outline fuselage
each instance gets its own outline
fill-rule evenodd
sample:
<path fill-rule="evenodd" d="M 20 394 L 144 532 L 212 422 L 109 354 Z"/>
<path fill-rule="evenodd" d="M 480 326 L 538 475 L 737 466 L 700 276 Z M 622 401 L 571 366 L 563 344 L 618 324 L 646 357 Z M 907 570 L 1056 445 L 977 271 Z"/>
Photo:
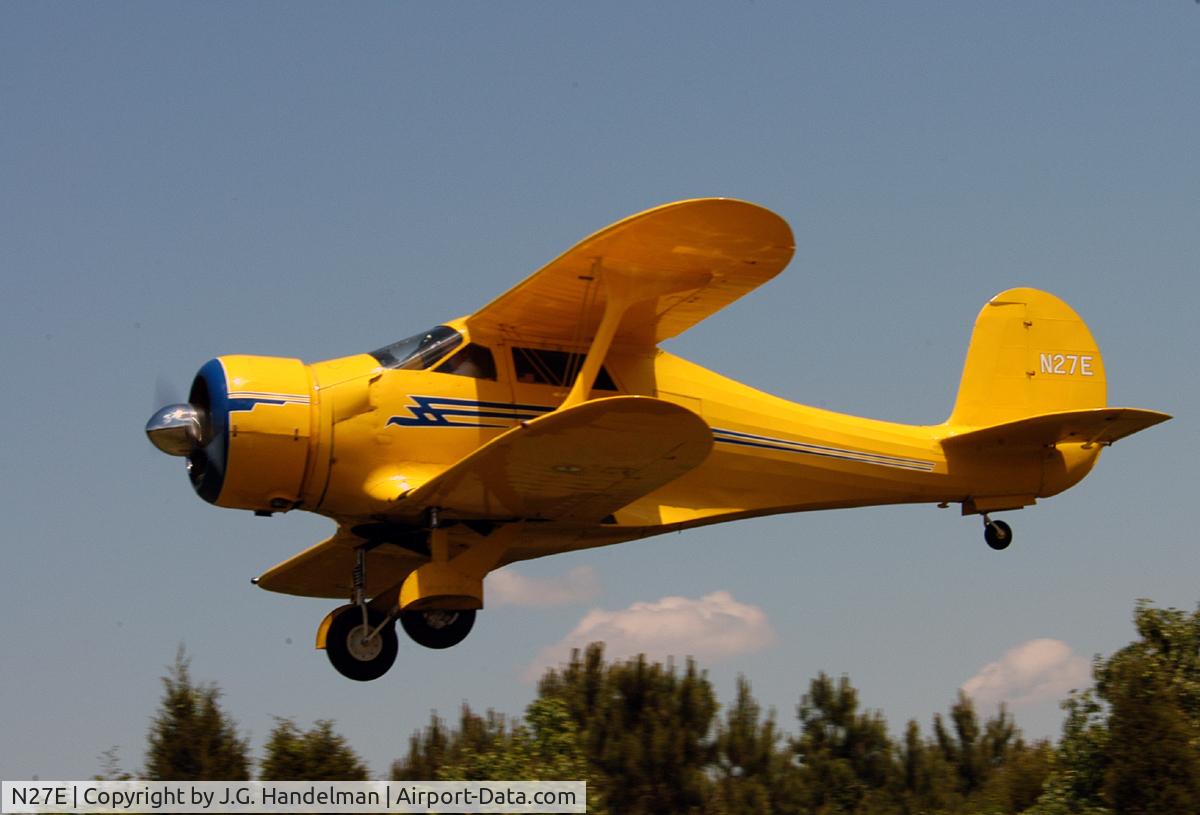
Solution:
<path fill-rule="evenodd" d="M 387 366 L 388 354 L 361 354 L 305 366 L 295 361 L 256 357 L 224 357 L 216 360 L 226 378 L 229 440 L 224 484 L 214 503 L 263 511 L 302 509 L 326 515 L 348 529 L 418 526 L 423 507 L 407 506 L 404 495 L 517 424 L 551 412 L 566 398 L 579 361 L 578 349 L 567 350 L 512 337 L 468 337 L 460 320 L 446 325 L 461 338 L 407 368 Z M 965 449 L 948 456 L 940 440 L 961 429 L 944 424 L 915 426 L 850 416 L 806 406 L 767 394 L 658 349 L 639 353 L 612 349 L 591 396 L 640 395 L 673 402 L 698 414 L 713 429 L 713 450 L 702 465 L 590 526 L 566 525 L 543 519 L 490 519 L 498 521 L 531 521 L 506 560 L 516 560 L 746 517 L 819 509 L 905 503 L 971 502 L 982 510 L 1016 508 L 1061 491 L 1083 477 L 1095 462 L 1100 448 L 1071 445 L 975 455 Z"/>
<path fill-rule="evenodd" d="M 982 514 L 985 542 L 996 551 L 1012 544 L 1012 527 L 988 514 L 1023 507 L 1070 487 L 1089 473 L 1102 447 L 1171 418 L 1157 411 L 1107 406 L 1107 377 L 1098 346 L 1079 314 L 1053 294 L 1027 287 L 1007 289 L 988 300 L 975 320 L 955 401 L 945 423 L 914 426 L 844 415 L 771 396 L 661 350 L 662 344 L 779 275 L 793 256 L 795 237 L 781 217 L 749 202 L 712 198 L 673 202 L 638 213 L 596 232 L 471 314 L 372 351 L 311 364 L 296 359 L 232 355 L 212 359 L 197 373 L 187 402 L 159 407 L 145 427 L 152 445 L 168 455 L 185 457 L 195 492 L 213 504 L 268 515 L 300 509 L 333 519 L 335 532 L 259 574 L 254 580 L 262 589 L 296 595 L 350 599 L 324 617 L 315 641 L 342 675 L 365 682 L 383 675 L 396 659 L 398 621 L 413 641 L 430 648 L 448 648 L 465 638 L 484 603 L 485 576 L 507 563 L 738 519 L 789 512 L 907 503 L 960 504 L 964 514 Z"/>

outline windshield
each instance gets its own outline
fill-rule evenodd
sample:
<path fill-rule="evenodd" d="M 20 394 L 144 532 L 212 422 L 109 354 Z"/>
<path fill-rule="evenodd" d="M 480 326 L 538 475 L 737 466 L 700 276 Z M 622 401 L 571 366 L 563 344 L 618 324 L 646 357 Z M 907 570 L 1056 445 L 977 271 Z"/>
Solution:
<path fill-rule="evenodd" d="M 459 332 L 447 326 L 440 325 L 369 353 L 386 368 L 413 370 L 424 369 L 433 365 L 449 351 L 461 344 L 463 338 Z"/>

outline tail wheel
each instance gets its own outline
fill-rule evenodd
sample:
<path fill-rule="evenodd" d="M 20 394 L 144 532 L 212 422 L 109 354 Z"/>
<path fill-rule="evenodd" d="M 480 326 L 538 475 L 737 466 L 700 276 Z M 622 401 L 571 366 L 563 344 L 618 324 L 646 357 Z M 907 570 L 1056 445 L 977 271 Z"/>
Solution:
<path fill-rule="evenodd" d="M 1013 533 L 1010 526 L 1004 521 L 996 520 L 998 521 L 988 521 L 985 525 L 984 537 L 987 544 L 993 549 L 998 551 L 1006 549 L 1011 543 L 1013 538 Z"/>
<path fill-rule="evenodd" d="M 343 676 L 358 681 L 371 681 L 384 675 L 394 663 L 398 649 L 398 640 L 394 625 L 387 624 L 372 637 L 372 632 L 387 620 L 386 616 L 376 611 L 369 609 L 367 626 L 363 625 L 362 612 L 359 607 L 349 606 L 335 616 L 331 622 L 326 637 L 326 653 L 333 667 Z"/>
<path fill-rule="evenodd" d="M 412 640 L 425 647 L 433 649 L 444 649 L 456 645 L 466 638 L 473 626 L 476 615 L 476 610 L 454 610 L 432 609 L 420 611 L 405 611 L 400 614 L 400 621 L 405 631 Z"/>

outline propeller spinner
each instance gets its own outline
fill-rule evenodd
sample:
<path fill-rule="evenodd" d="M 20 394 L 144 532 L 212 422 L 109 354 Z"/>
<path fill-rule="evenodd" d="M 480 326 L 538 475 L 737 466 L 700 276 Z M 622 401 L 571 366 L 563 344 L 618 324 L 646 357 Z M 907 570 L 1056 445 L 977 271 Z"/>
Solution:
<path fill-rule="evenodd" d="M 195 376 L 185 403 L 177 397 L 152 415 L 144 430 L 154 447 L 167 454 L 186 458 L 188 476 L 196 492 L 205 500 L 218 505 L 267 512 L 285 510 L 320 494 L 305 495 L 304 488 L 313 433 L 314 382 L 309 369 L 300 360 L 231 354 L 208 361 Z M 322 459 L 312 461 L 317 472 L 327 472 L 329 448 L 325 446 Z M 379 366 L 369 357 L 372 373 Z"/>
<path fill-rule="evenodd" d="M 172 404 L 159 409 L 147 423 L 145 430 L 151 442 L 160 450 L 170 455 L 179 456 L 187 456 L 203 445 L 202 432 L 202 417 L 198 408 L 191 404 Z"/>

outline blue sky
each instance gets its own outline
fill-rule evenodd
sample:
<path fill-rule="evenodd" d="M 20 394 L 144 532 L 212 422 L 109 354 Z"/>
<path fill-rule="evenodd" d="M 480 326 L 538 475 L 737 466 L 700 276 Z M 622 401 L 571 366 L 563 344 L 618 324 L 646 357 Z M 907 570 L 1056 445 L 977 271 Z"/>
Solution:
<path fill-rule="evenodd" d="M 1054 684 L 1128 641 L 1136 598 L 1190 609 L 1200 598 L 1194 516 L 1200 239 L 1199 5 L 1177 0 L 1159 3 L 561 4 L 74 4 L 13 2 L 0 5 L 0 362 L 4 373 L 3 590 L 0 594 L 0 778 L 87 778 L 113 744 L 127 767 L 139 767 L 164 668 L 185 642 L 196 677 L 219 682 L 228 708 L 259 748 L 277 716 L 330 718 L 381 775 L 433 709 L 453 716 L 461 700 L 518 714 L 535 691 L 525 677 L 539 658 L 565 658 L 573 632 L 613 631 L 639 614 L 669 611 L 719 628 L 670 650 L 701 655 L 725 701 L 739 671 L 793 733 L 796 701 L 816 672 L 846 673 L 895 729 L 946 708 L 963 682 L 1009 700 L 1029 736 L 1057 734 Z M 1086 318 L 1104 351 L 1112 403 L 1161 409 L 1178 418 L 1108 450 L 1090 479 L 1066 494 L 1008 517 L 1018 536 L 1009 552 L 990 552 L 974 519 L 921 506 L 765 518 L 525 564 L 499 580 L 517 597 L 533 583 L 563 604 L 539 607 L 492 603 L 465 644 L 441 654 L 404 643 L 392 674 L 366 686 L 341 680 L 309 643 L 329 603 L 260 592 L 248 578 L 329 533 L 329 521 L 296 514 L 266 520 L 209 506 L 193 495 L 180 464 L 155 452 L 141 434 L 161 376 L 183 388 L 206 358 L 232 351 L 322 359 L 368 350 L 479 306 L 590 232 L 656 203 L 702 195 L 731 195 L 772 207 L 794 226 L 797 257 L 777 280 L 669 343 L 668 350 L 795 401 L 896 421 L 938 422 L 949 413 L 973 316 L 990 295 L 1019 284 L 1060 294 Z"/>

